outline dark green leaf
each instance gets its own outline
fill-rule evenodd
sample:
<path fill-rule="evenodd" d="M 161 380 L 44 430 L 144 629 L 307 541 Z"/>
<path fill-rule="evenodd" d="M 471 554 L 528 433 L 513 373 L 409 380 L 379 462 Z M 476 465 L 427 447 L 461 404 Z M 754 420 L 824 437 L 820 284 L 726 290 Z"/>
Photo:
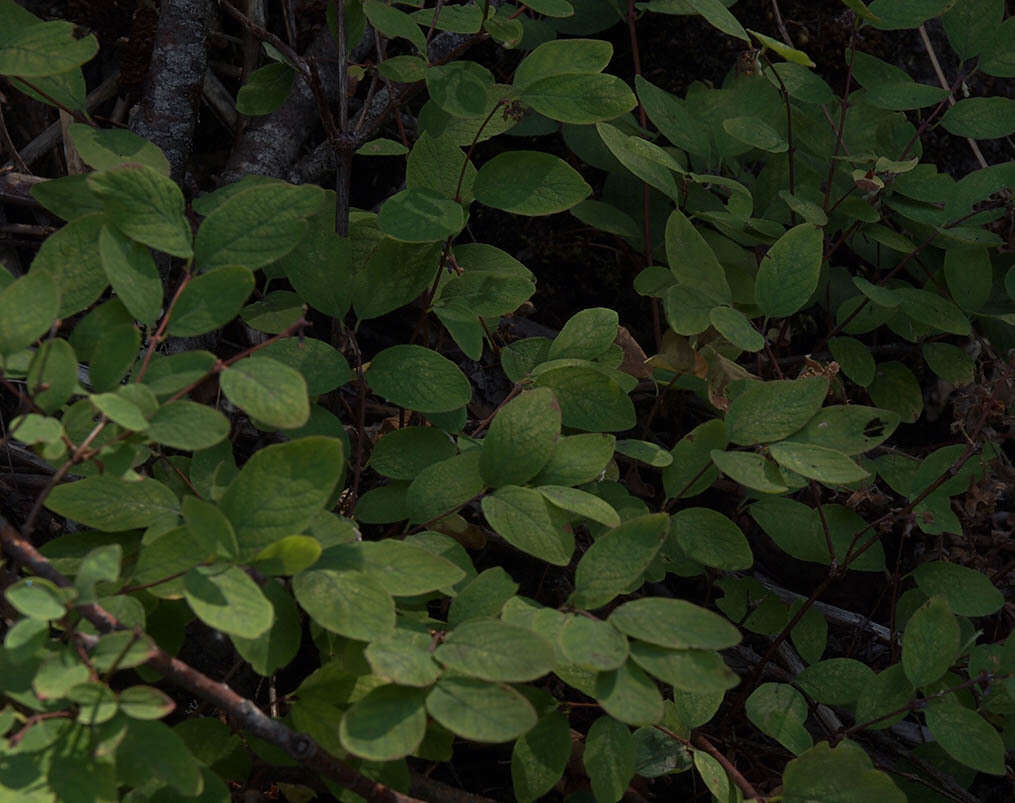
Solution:
<path fill-rule="evenodd" d="M 460 408 L 470 400 L 472 391 L 468 380 L 457 366 L 449 360 L 431 349 L 412 345 L 397 345 L 384 350 L 371 361 L 366 373 L 366 380 L 375 391 L 394 404 L 425 413 L 447 412 Z"/>
<path fill-rule="evenodd" d="M 944 596 L 935 596 L 913 613 L 906 625 L 902 641 L 902 665 L 907 677 L 914 686 L 926 686 L 942 677 L 958 656 L 960 641 L 960 630 L 959 625 Z"/>
<path fill-rule="evenodd" d="M 178 257 L 187 258 L 193 255 L 191 230 L 184 213 L 185 203 L 182 193 L 176 183 L 153 168 L 140 164 L 129 164 L 91 174 L 88 179 L 89 188 L 104 201 L 108 220 L 131 239 Z"/>
<path fill-rule="evenodd" d="M 498 155 L 483 165 L 476 176 L 474 191 L 476 200 L 488 206 L 521 215 L 546 215 L 567 210 L 588 197 L 593 190 L 577 172 L 559 157 L 537 151 L 509 151 Z"/>
<path fill-rule="evenodd" d="M 427 695 L 426 707 L 429 714 L 444 727 L 463 738 L 478 742 L 506 742 L 517 738 L 532 729 L 537 724 L 537 714 L 529 701 L 520 693 L 513 688 L 476 679 L 452 675 L 444 675 Z"/>
<path fill-rule="evenodd" d="M 223 392 L 231 402 L 257 420 L 278 428 L 293 428 L 301 426 L 308 420 L 310 412 L 305 379 L 298 371 L 269 357 L 253 356 L 244 359 L 226 368 L 220 373 L 220 384 Z"/>

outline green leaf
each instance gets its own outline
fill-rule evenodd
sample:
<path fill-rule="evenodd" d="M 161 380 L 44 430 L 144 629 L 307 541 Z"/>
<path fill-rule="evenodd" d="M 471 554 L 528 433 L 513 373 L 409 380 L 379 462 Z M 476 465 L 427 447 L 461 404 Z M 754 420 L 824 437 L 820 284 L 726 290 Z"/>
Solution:
<path fill-rule="evenodd" d="M 119 579 L 123 550 L 120 544 L 113 543 L 91 549 L 82 561 L 75 577 L 74 584 L 78 592 L 77 601 L 81 604 L 90 604 L 95 603 L 97 598 L 95 588 L 98 582 L 114 583 Z"/>
<path fill-rule="evenodd" d="M 1000 27 L 1005 10 L 1005 3 L 998 0 L 970 0 L 970 2 L 954 4 L 941 19 L 949 43 L 959 58 L 965 61 L 979 55 L 993 43 L 995 30 Z"/>
<path fill-rule="evenodd" d="M 533 481 L 536 484 L 550 484 L 572 486 L 593 481 L 602 474 L 614 453 L 615 436 L 597 433 L 562 436 L 557 441 L 555 450 L 549 461 Z"/>
<path fill-rule="evenodd" d="M 620 526 L 621 520 L 613 506 L 599 497 L 581 490 L 564 486 L 540 486 L 536 490 L 544 497 L 557 507 L 570 512 L 582 518 L 597 522 L 608 527 Z"/>
<path fill-rule="evenodd" d="M 796 559 L 829 564 L 828 547 L 820 517 L 817 510 L 794 500 L 788 499 L 767 498 L 750 506 L 750 514 L 780 548 Z M 825 517 L 837 561 L 842 562 L 853 539 L 853 535 L 865 522 L 847 508 L 836 505 L 823 505 Z M 884 566 L 883 550 L 879 542 L 875 544 L 851 564 L 850 568 L 863 571 L 881 571 Z"/>
<path fill-rule="evenodd" d="M 193 496 L 186 496 L 183 500 L 182 508 L 185 523 L 192 536 L 202 544 L 207 552 L 220 554 L 222 557 L 233 558 L 239 553 L 236 538 L 232 525 L 218 506 Z"/>
<path fill-rule="evenodd" d="M 59 317 L 66 318 L 91 306 L 99 297 L 109 283 L 103 268 L 98 244 L 100 231 L 108 221 L 105 214 L 89 214 L 73 220 L 47 238 L 42 244 L 32 262 L 30 273 L 43 272 L 49 275 L 57 285 L 60 301 Z"/>
<path fill-rule="evenodd" d="M 718 473 L 712 466 L 711 451 L 724 449 L 728 443 L 723 422 L 719 419 L 713 419 L 696 427 L 681 439 L 672 450 L 672 463 L 663 470 L 662 477 L 663 485 L 668 498 L 684 498 L 696 496 L 713 484 Z"/>
<path fill-rule="evenodd" d="M 378 225 L 384 233 L 398 241 L 413 243 L 425 243 L 441 241 L 459 234 L 465 223 L 465 215 L 461 203 L 447 199 L 429 189 L 407 189 L 392 196 L 383 204 L 377 219 Z"/>
<path fill-rule="evenodd" d="M 873 671 L 864 663 L 851 658 L 834 658 L 816 663 L 806 668 L 799 674 L 794 682 L 807 694 L 819 702 L 829 705 L 845 706 L 856 702 L 864 688 L 873 682 L 875 678 Z"/>
<path fill-rule="evenodd" d="M 238 265 L 232 265 L 215 269 L 195 278 L 184 287 L 173 308 L 167 332 L 177 336 L 196 336 L 219 328 L 235 318 L 254 287 L 254 276 L 248 268 Z"/>
<path fill-rule="evenodd" d="M 133 402 L 115 393 L 99 393 L 90 395 L 88 399 L 98 411 L 115 423 L 119 424 L 125 428 L 139 431 L 148 427 L 148 422 L 140 408 Z"/>
<path fill-rule="evenodd" d="M 724 515 L 708 508 L 696 507 L 682 510 L 671 517 L 670 531 L 686 555 L 694 560 L 707 566 L 730 571 L 744 570 L 753 565 L 753 554 L 749 544 L 737 525 Z"/>
<path fill-rule="evenodd" d="M 623 604 L 613 611 L 609 619 L 610 623 L 630 637 L 671 649 L 694 649 L 717 650 L 734 646 L 740 642 L 740 632 L 722 616 L 684 600 L 650 597 L 631 601 Z"/>
<path fill-rule="evenodd" d="M 952 134 L 977 139 L 994 139 L 1006 137 L 1015 132 L 1015 101 L 1004 97 L 979 97 L 960 100 L 946 111 L 941 120 L 942 127 Z"/>
<path fill-rule="evenodd" d="M 758 116 L 741 116 L 729 118 L 723 121 L 722 125 L 725 132 L 735 139 L 751 147 L 773 153 L 782 153 L 788 150 L 789 145 L 785 138 L 775 129 Z"/>
<path fill-rule="evenodd" d="M 8 33 L 0 43 L 0 74 L 30 78 L 55 75 L 63 73 L 88 61 L 98 52 L 98 41 L 92 34 L 80 39 L 74 38 L 75 27 L 71 22 L 60 21 L 39 22 Z"/>
<path fill-rule="evenodd" d="M 806 477 L 831 485 L 837 485 L 855 482 L 868 477 L 869 473 L 840 451 L 808 443 L 800 443 L 788 441 L 773 444 L 770 448 L 771 455 L 780 465 Z"/>
<path fill-rule="evenodd" d="M 601 671 L 609 671 L 619 669 L 626 661 L 629 653 L 627 639 L 611 624 L 598 619 L 577 615 L 568 619 L 558 636 L 558 645 L 565 658 L 571 663 L 588 670 Z"/>
<path fill-rule="evenodd" d="M 451 512 L 483 492 L 485 485 L 479 471 L 480 450 L 471 450 L 427 467 L 419 473 L 410 485 L 405 498 L 410 520 L 414 523 L 424 523 Z"/>
<path fill-rule="evenodd" d="M 636 751 L 636 774 L 644 778 L 656 778 L 685 771 L 690 768 L 692 760 L 686 747 L 667 734 L 654 727 L 645 726 L 637 729 L 633 735 Z"/>
<path fill-rule="evenodd" d="M 664 468 L 670 466 L 673 461 L 672 454 L 661 447 L 651 442 L 631 439 L 617 441 L 616 452 L 646 465 L 658 468 Z"/>
<path fill-rule="evenodd" d="M 426 710 L 436 721 L 455 734 L 470 741 L 492 743 L 512 741 L 530 730 L 537 724 L 537 714 L 531 703 L 519 692 L 511 687 L 454 675 L 444 675 L 426 697 Z"/>
<path fill-rule="evenodd" d="M 834 359 L 838 362 L 843 373 L 853 381 L 864 387 L 868 387 L 875 378 L 876 364 L 867 347 L 858 340 L 848 337 L 836 337 L 829 340 L 828 345 Z"/>
<path fill-rule="evenodd" d="M 563 160 L 550 154 L 534 151 L 509 151 L 493 157 L 478 172 L 474 185 L 475 200 L 488 206 L 517 214 L 530 216 L 545 215 L 566 211 L 591 195 L 592 189 L 578 173 Z"/>
<path fill-rule="evenodd" d="M 436 136 L 424 130 L 414 144 L 406 163 L 406 188 L 427 191 L 467 204 L 473 200 L 472 189 L 477 171 L 459 145 L 449 136 Z M 493 246 L 482 246 L 492 250 Z M 465 173 L 461 173 L 464 165 Z"/>
<path fill-rule="evenodd" d="M 292 251 L 276 261 L 274 268 L 283 272 L 306 303 L 326 315 L 338 318 L 344 317 L 351 302 L 353 286 L 352 277 L 352 242 L 361 228 L 370 228 L 367 224 L 350 226 L 352 234 L 349 238 L 340 237 L 334 229 L 336 198 L 334 191 L 325 193 L 325 201 L 317 213 L 309 217 L 307 234 Z"/>
<path fill-rule="evenodd" d="M 907 677 L 915 687 L 925 686 L 941 678 L 951 666 L 958 656 L 960 644 L 960 630 L 959 625 L 944 596 L 934 596 L 914 613 L 907 622 L 902 641 L 902 665 Z"/>
<path fill-rule="evenodd" d="M 353 571 L 335 571 L 328 569 L 310 569 L 294 577 L 292 582 L 293 592 L 299 604 L 315 622 L 325 629 L 351 639 L 371 641 L 388 637 L 395 629 L 395 607 L 393 598 L 383 589 L 377 580 L 363 572 Z"/>
<path fill-rule="evenodd" d="M 65 433 L 61 421 L 58 419 L 33 413 L 28 414 L 20 415 L 11 420 L 9 432 L 11 436 L 24 443 L 32 444 L 39 443 L 53 443 L 59 441 Z"/>
<path fill-rule="evenodd" d="M 366 372 L 366 380 L 375 391 L 393 404 L 424 413 L 448 412 L 462 407 L 471 400 L 472 391 L 469 381 L 455 364 L 435 351 L 419 346 L 403 344 L 387 348 L 374 357 Z"/>
<path fill-rule="evenodd" d="M 554 452 L 561 425 L 561 411 L 550 389 L 536 388 L 517 397 L 502 407 L 494 418 L 484 441 L 479 466 L 484 482 L 491 487 L 522 484 L 537 474 L 546 464 Z"/>
<path fill-rule="evenodd" d="M 402 242 L 386 237 L 379 242 L 370 255 L 365 268 L 357 273 L 352 294 L 352 299 L 357 317 L 364 319 L 378 317 L 407 304 L 432 284 L 439 269 L 441 246 L 435 243 L 415 244 Z"/>
<path fill-rule="evenodd" d="M 1005 751 L 1004 744 L 996 729 L 977 713 L 956 702 L 942 701 L 931 703 L 925 710 L 927 726 L 936 740 L 951 757 L 972 769 L 994 775 L 1003 775 L 1005 771 L 1004 755 Z"/>
<path fill-rule="evenodd" d="M 905 803 L 907 796 L 898 789 L 888 775 L 874 769 L 870 758 L 864 750 L 846 739 L 833 748 L 823 741 L 800 755 L 786 765 L 783 777 L 783 802 L 788 803 L 807 803 L 818 800 L 829 803 L 853 803 L 860 800 L 878 801 L 882 803 Z"/>
<path fill-rule="evenodd" d="M 384 638 L 372 641 L 365 649 L 364 655 L 375 675 L 387 681 L 404 686 L 425 687 L 431 686 L 441 674 L 441 667 L 433 660 L 431 649 L 434 638 L 427 633 L 397 627 L 394 633 Z"/>
<path fill-rule="evenodd" d="M 725 426 L 730 442 L 740 445 L 750 445 L 780 440 L 802 428 L 821 407 L 828 391 L 828 379 L 824 377 L 808 377 L 795 380 L 779 380 L 764 382 L 753 382 L 733 400 L 725 417 Z"/>
<path fill-rule="evenodd" d="M 184 578 L 184 595 L 191 608 L 198 617 L 212 628 L 244 638 L 256 638 L 270 628 L 274 615 L 272 605 L 265 597 L 256 583 L 241 569 L 235 566 L 214 565 L 194 567 Z"/>
<path fill-rule="evenodd" d="M 339 439 L 314 436 L 262 448 L 251 457 L 229 485 L 220 501 L 221 508 L 234 527 L 242 557 L 251 557 L 270 544 L 284 537 L 304 530 L 330 497 L 343 471 L 344 466 L 343 449 Z"/>
<path fill-rule="evenodd" d="M 626 83 L 616 76 L 597 73 L 556 75 L 540 79 L 528 85 L 522 93 L 521 99 L 537 112 L 553 120 L 569 123 L 584 124 L 612 120 L 637 106 L 637 99 Z"/>
<path fill-rule="evenodd" d="M 390 685 L 385 685 L 373 689 L 351 707 L 342 718 L 339 734 L 343 746 L 354 755 L 372 761 L 392 761 L 413 753 L 422 741 L 426 728 L 427 720 L 423 690 Z"/>
<path fill-rule="evenodd" d="M 477 618 L 499 616 L 506 602 L 517 594 L 519 586 L 503 568 L 496 566 L 485 570 L 460 587 L 448 611 L 448 624 L 453 627 L 462 622 Z"/>
<path fill-rule="evenodd" d="M 103 202 L 92 193 L 87 184 L 87 175 L 81 174 L 52 179 L 32 185 L 29 194 L 47 209 L 64 220 L 69 221 L 84 215 L 103 212 L 104 208 Z M 83 126 L 91 130 L 89 126 Z"/>
<path fill-rule="evenodd" d="M 786 317 L 802 309 L 813 294 L 817 286 L 822 258 L 822 230 L 816 226 L 806 223 L 794 227 L 788 231 L 768 250 L 760 265 L 755 286 L 755 301 L 765 314 L 774 317 Z"/>
<path fill-rule="evenodd" d="M 571 729 L 567 717 L 560 712 L 554 711 L 543 716 L 534 727 L 516 741 L 512 750 L 511 771 L 513 790 L 517 803 L 532 803 L 551 791 L 563 774 L 572 753 Z"/>
<path fill-rule="evenodd" d="M 462 60 L 428 68 L 425 76 L 428 92 L 432 101 L 450 116 L 465 118 L 482 118 L 486 115 L 489 95 L 495 83 L 493 75 L 484 67 L 474 61 Z"/>
<path fill-rule="evenodd" d="M 1004 604 L 1004 596 L 985 575 L 973 568 L 938 560 L 922 564 L 915 570 L 914 575 L 918 588 L 929 597 L 940 595 L 945 598 L 951 611 L 958 615 L 971 617 L 988 616 L 998 611 Z"/>
<path fill-rule="evenodd" d="M 412 480 L 424 469 L 433 464 L 454 456 L 456 450 L 454 442 L 450 437 L 440 430 L 432 427 L 406 427 L 389 433 L 381 437 L 375 444 L 370 456 L 370 466 L 381 475 L 398 480 Z"/>
<path fill-rule="evenodd" d="M 705 694 L 722 693 L 738 684 L 740 679 L 726 664 L 717 652 L 706 650 L 673 650 L 636 641 L 631 644 L 631 658 L 643 669 L 676 689 Z"/>
<path fill-rule="evenodd" d="M 672 144 L 684 150 L 707 159 L 710 155 L 711 149 L 709 130 L 688 103 L 647 81 L 641 76 L 636 76 L 635 83 L 638 95 L 650 120 Z M 827 102 L 831 102 L 833 98 L 829 89 Z"/>
<path fill-rule="evenodd" d="M 301 426 L 307 422 L 310 412 L 305 379 L 299 372 L 282 363 L 268 357 L 252 356 L 239 361 L 220 372 L 220 386 L 228 400 L 257 420 L 278 428 L 293 428 Z"/>
<path fill-rule="evenodd" d="M 260 350 L 260 355 L 271 357 L 299 371 L 306 380 L 308 396 L 316 397 L 335 389 L 348 382 L 351 377 L 351 370 L 344 356 L 329 344 L 321 340 L 305 337 L 288 337 L 279 339 Z"/>
<path fill-rule="evenodd" d="M 750 39 L 746 31 L 733 15 L 720 0 L 688 0 L 689 4 L 715 28 L 731 36 L 750 42 Z"/>
<path fill-rule="evenodd" d="M 116 748 L 117 781 L 132 786 L 143 786 L 154 778 L 169 786 L 182 796 L 189 798 L 199 796 L 204 786 L 200 766 L 179 735 L 160 721 L 131 719 L 128 723 L 126 735 Z"/>
<path fill-rule="evenodd" d="M 899 423 L 899 415 L 892 411 L 858 405 L 835 405 L 822 408 L 802 429 L 790 436 L 792 442 L 813 444 L 836 450 L 847 455 L 856 455 L 870 450 L 890 437 Z"/>
<path fill-rule="evenodd" d="M 551 343 L 547 355 L 547 360 L 570 358 L 595 359 L 604 353 L 616 339 L 619 319 L 616 311 L 606 308 L 590 308 L 578 312 L 569 319 Z"/>
<path fill-rule="evenodd" d="M 958 306 L 965 310 L 975 311 L 984 306 L 991 294 L 991 288 L 994 283 L 994 267 L 991 263 L 990 252 L 985 248 L 966 249 L 952 248 L 945 251 L 945 278 L 948 283 L 948 289 Z"/>
<path fill-rule="evenodd" d="M 404 38 L 414 45 L 421 54 L 426 55 L 426 40 L 416 21 L 408 14 L 392 6 L 388 6 L 379 0 L 364 0 L 363 9 L 367 18 L 378 31 L 391 38 Z"/>
<path fill-rule="evenodd" d="M 403 144 L 394 140 L 383 138 L 376 138 L 360 146 L 355 152 L 356 155 L 365 156 L 400 156 L 409 153 L 409 149 Z M 391 60 L 389 59 L 382 64 L 388 64 Z M 380 72 L 384 73 L 383 68 Z"/>
<path fill-rule="evenodd" d="M 601 607 L 639 582 L 645 570 L 655 558 L 667 535 L 669 518 L 666 514 L 660 513 L 632 518 L 600 537 L 579 560 L 575 575 L 575 589 L 570 599 L 571 604 L 583 608 L 592 609 Z"/>
<path fill-rule="evenodd" d="M 589 39 L 556 39 L 539 45 L 526 56 L 516 69 L 513 84 L 518 90 L 523 90 L 535 82 L 549 77 L 570 74 L 599 74 L 609 63 L 613 54 L 613 47 L 608 41 Z"/>
<path fill-rule="evenodd" d="M 179 400 L 161 406 L 148 423 L 147 432 L 148 436 L 157 442 L 174 448 L 192 451 L 212 447 L 229 436 L 230 422 L 219 410 L 187 400 Z"/>
<path fill-rule="evenodd" d="M 634 406 L 627 394 L 615 380 L 596 367 L 578 363 L 552 367 L 540 373 L 536 380 L 536 384 L 553 390 L 561 409 L 561 418 L 563 426 L 590 431 L 623 431 L 635 426 L 636 418 Z"/>
<path fill-rule="evenodd" d="M 938 330 L 959 335 L 968 335 L 971 329 L 968 317 L 953 303 L 932 292 L 911 288 L 895 288 L 894 293 L 901 298 L 903 309 L 908 316 L 919 322 Z"/>
<path fill-rule="evenodd" d="M 788 61 L 806 67 L 815 67 L 815 64 L 806 53 L 788 46 L 777 40 L 753 30 L 748 29 L 750 34 L 754 36 L 760 43 Z"/>
<path fill-rule="evenodd" d="M 129 482 L 106 474 L 56 486 L 46 499 L 46 507 L 59 515 L 72 519 L 84 525 L 106 532 L 116 532 L 146 527 L 168 514 L 176 514 L 180 509 L 175 495 L 164 485 L 153 479 Z"/>
<path fill-rule="evenodd" d="M 522 682 L 534 680 L 550 672 L 556 664 L 553 645 L 526 628 L 490 619 L 472 619 L 456 627 L 436 650 L 433 657 L 447 668 L 465 675 L 491 681 Z"/>
<path fill-rule="evenodd" d="M 45 271 L 33 271 L 16 280 L 0 291 L 0 354 L 7 356 L 20 352 L 49 330 L 60 311 L 60 291 L 57 282 Z"/>
<path fill-rule="evenodd" d="M 162 150 L 151 142 L 126 129 L 111 128 L 105 129 L 79 123 L 72 123 L 66 128 L 83 161 L 95 170 L 109 170 L 125 163 L 144 164 L 167 177 L 170 173 L 170 165 Z"/>
<path fill-rule="evenodd" d="M 108 220 L 124 234 L 134 240 L 175 256 L 186 258 L 193 256 L 191 229 L 184 214 L 185 203 L 182 193 L 176 183 L 153 168 L 139 164 L 129 164 L 90 174 L 88 178 L 88 187 L 104 201 Z"/>
<path fill-rule="evenodd" d="M 59 588 L 52 582 L 43 578 L 31 578 L 16 581 L 6 589 L 5 596 L 8 603 L 20 613 L 28 617 L 42 621 L 62 618 L 67 613 L 66 604 L 69 600 L 64 598 Z"/>
<path fill-rule="evenodd" d="M 922 345 L 923 356 L 931 370 L 941 378 L 957 386 L 962 386 L 970 384 L 974 381 L 976 368 L 975 363 L 968 353 L 960 347 L 947 343 L 933 343 L 927 342 Z"/>
<path fill-rule="evenodd" d="M 640 234 L 638 225 L 631 216 L 612 205 L 598 201 L 586 200 L 569 210 L 572 215 L 587 225 L 605 232 L 633 239 L 637 238 Z"/>
<path fill-rule="evenodd" d="M 397 597 L 418 595 L 453 586 L 465 577 L 464 571 L 450 561 L 414 543 L 390 539 L 378 541 L 358 541 L 329 547 L 315 568 L 327 568 L 340 571 L 357 570 L 367 574 L 389 593 Z"/>
<path fill-rule="evenodd" d="M 290 291 L 273 291 L 247 306 L 241 312 L 241 317 L 246 324 L 255 330 L 269 334 L 282 334 L 298 323 L 304 312 L 303 302 L 298 294 Z"/>
<path fill-rule="evenodd" d="M 264 548 L 252 560 L 251 567 L 265 575 L 294 575 L 316 563 L 322 552 L 321 544 L 313 537 L 301 535 L 290 535 Z"/>
<path fill-rule="evenodd" d="M 583 760 L 597 803 L 615 803 L 623 797 L 634 775 L 636 753 L 633 739 L 627 726 L 609 716 L 601 716 L 590 727 L 587 735 Z"/>
<path fill-rule="evenodd" d="M 626 134 L 616 127 L 599 121 L 596 125 L 596 131 L 601 141 L 612 155 L 632 174 L 675 201 L 680 198 L 680 194 L 676 182 L 673 177 L 673 172 L 683 172 L 682 167 L 668 152 L 639 136 Z"/>
<path fill-rule="evenodd" d="M 574 535 L 551 516 L 551 510 L 545 497 L 535 490 L 513 486 L 504 486 L 491 495 L 484 497 L 481 504 L 484 516 L 492 528 L 514 547 L 554 565 L 565 566 L 569 563 L 574 549 Z"/>
<path fill-rule="evenodd" d="M 274 615 L 270 629 L 254 639 L 249 639 L 233 634 L 231 638 L 238 654 L 259 674 L 265 677 L 271 676 L 279 669 L 286 666 L 295 658 L 300 646 L 301 634 L 300 616 L 295 602 L 279 582 L 271 581 L 262 586 L 262 591 L 272 606 Z"/>
<path fill-rule="evenodd" d="M 268 264 L 284 256 L 294 249 L 306 235 L 308 228 L 307 219 L 316 213 L 324 201 L 325 193 L 321 188 L 313 185 L 296 186 L 279 182 L 272 182 L 253 186 L 232 195 L 211 211 L 198 229 L 194 249 L 195 260 L 203 271 L 230 265 L 242 265 L 252 270 Z"/>
<path fill-rule="evenodd" d="M 812 739 L 803 724 L 807 717 L 807 704 L 802 695 L 787 683 L 762 683 L 746 700 L 745 711 L 749 719 L 763 732 L 783 745 L 798 756 L 812 746 Z"/>
<path fill-rule="evenodd" d="M 90 652 L 90 659 L 97 672 L 108 672 L 114 665 L 121 669 L 128 669 L 141 665 L 153 656 L 156 645 L 150 637 L 144 636 L 138 637 L 135 633 L 128 631 L 115 631 L 100 637 L 96 645 Z"/>
<path fill-rule="evenodd" d="M 139 685 L 129 687 L 120 692 L 118 696 L 119 707 L 122 712 L 133 719 L 152 720 L 160 719 L 166 716 L 174 710 L 176 705 L 170 697 L 160 690 L 150 686 Z"/>
<path fill-rule="evenodd" d="M 102 228 L 99 237 L 99 248 L 103 266 L 110 283 L 123 304 L 136 319 L 149 326 L 155 323 L 161 312 L 163 300 L 162 283 L 153 258 L 146 247 L 130 240 L 117 229 L 107 225 Z"/>
<path fill-rule="evenodd" d="M 442 30 L 455 33 L 470 34 L 479 33 L 483 20 L 484 13 L 482 8 L 478 6 L 454 6 L 441 6 L 438 13 L 431 9 L 422 8 L 414 13 L 413 17 L 428 29 L 432 22 L 436 30 Z"/>
<path fill-rule="evenodd" d="M 665 239 L 667 259 L 672 273 L 682 287 L 697 291 L 706 301 L 707 307 L 730 303 L 732 297 L 725 273 L 714 252 L 705 239 L 685 215 L 678 210 L 674 210 L 668 219 L 666 226 Z"/>
<path fill-rule="evenodd" d="M 923 409 L 923 395 L 919 383 L 910 369 L 901 362 L 889 361 L 878 365 L 874 381 L 870 384 L 868 391 L 873 402 L 878 406 L 895 411 L 903 423 L 914 423 L 918 420 Z"/>
<path fill-rule="evenodd" d="M 736 347 L 751 352 L 757 352 L 764 348 L 765 342 L 764 338 L 741 312 L 731 307 L 723 306 L 713 307 L 709 314 L 709 319 L 713 327 Z"/>
<path fill-rule="evenodd" d="M 241 87 L 237 95 L 236 104 L 237 111 L 246 115 L 265 115 L 274 112 L 284 103 L 292 88 L 296 73 L 289 65 L 281 63 L 272 63 L 253 71 L 250 75 L 245 85 Z"/>
<path fill-rule="evenodd" d="M 596 676 L 593 695 L 607 713 L 620 721 L 633 725 L 651 725 L 659 721 L 663 714 L 663 698 L 655 682 L 635 663 L 630 660 L 616 670 L 601 672 Z"/>
<path fill-rule="evenodd" d="M 63 339 L 49 339 L 36 352 L 29 365 L 26 383 L 28 388 L 33 395 L 33 403 L 45 413 L 54 413 L 73 395 L 78 386 L 78 367 L 75 354 L 70 344 Z"/>

